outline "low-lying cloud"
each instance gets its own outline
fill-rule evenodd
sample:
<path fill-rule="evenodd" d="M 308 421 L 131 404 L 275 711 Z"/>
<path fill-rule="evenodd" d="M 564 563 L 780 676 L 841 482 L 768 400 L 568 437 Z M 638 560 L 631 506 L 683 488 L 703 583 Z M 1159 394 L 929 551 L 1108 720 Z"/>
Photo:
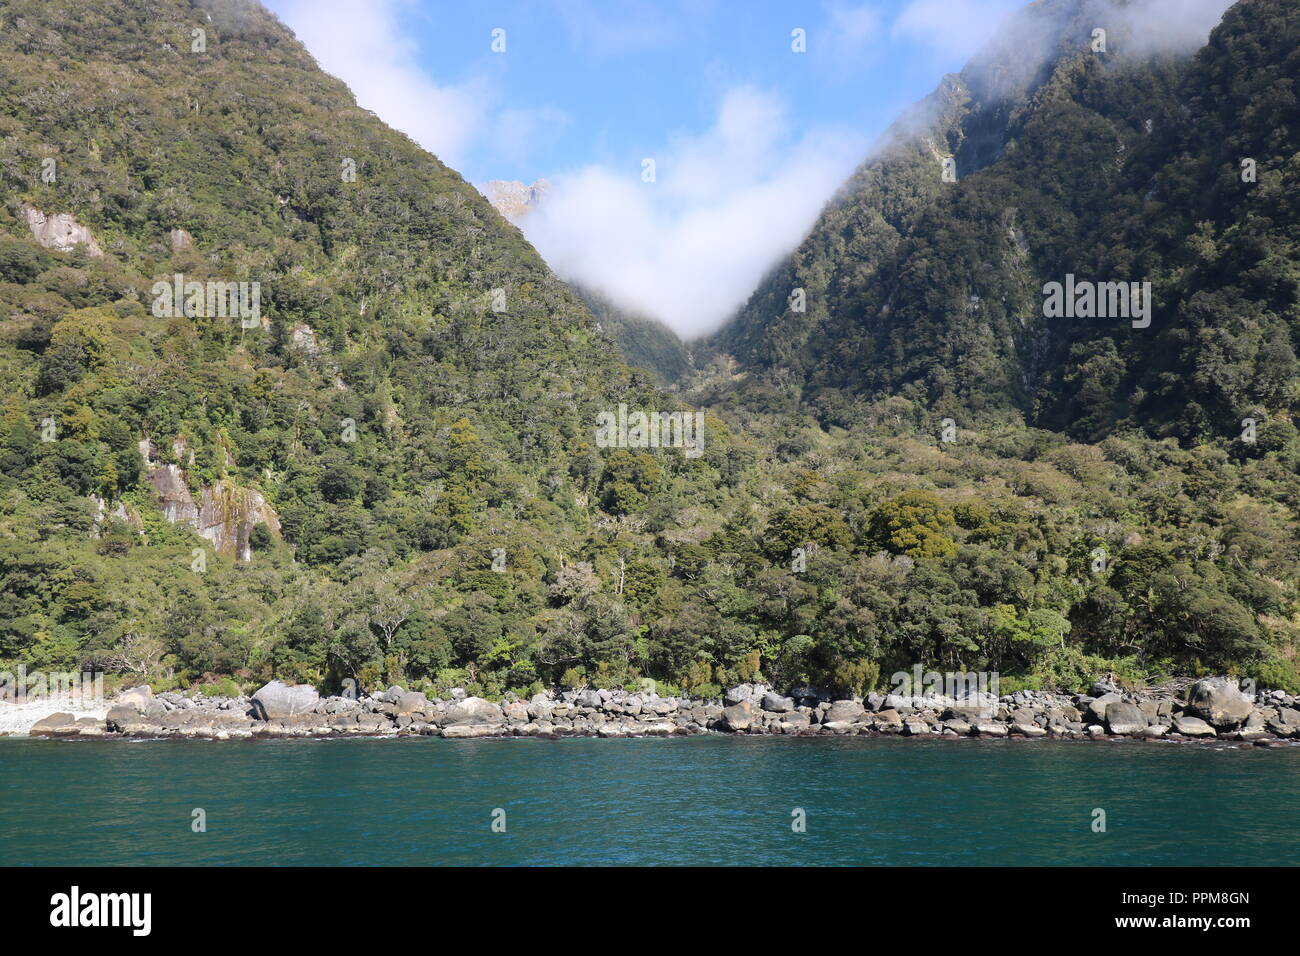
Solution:
<path fill-rule="evenodd" d="M 733 89 L 724 96 L 713 126 L 701 135 L 679 139 L 654 156 L 655 182 L 643 182 L 641 160 L 632 158 L 623 166 L 594 165 L 554 179 L 554 190 L 538 208 L 520 223 L 527 236 L 561 277 L 599 291 L 622 308 L 659 319 L 685 338 L 713 332 L 746 300 L 766 271 L 808 233 L 823 203 L 848 176 L 865 151 L 866 139 L 854 131 L 820 129 L 792 139 L 786 104 L 777 96 L 748 86 Z"/>

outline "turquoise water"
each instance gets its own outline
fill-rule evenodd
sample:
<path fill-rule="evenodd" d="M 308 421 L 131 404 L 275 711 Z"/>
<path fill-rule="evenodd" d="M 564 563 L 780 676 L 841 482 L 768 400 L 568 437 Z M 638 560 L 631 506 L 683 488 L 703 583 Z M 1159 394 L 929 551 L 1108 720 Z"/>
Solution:
<path fill-rule="evenodd" d="M 480 864 L 669 864 L 1236 865 L 1293 864 L 1300 841 L 1300 748 L 1242 749 L 1164 744 L 1022 741 L 698 737 L 685 739 L 451 740 L 433 739 L 142 743 L 0 739 L 0 865 L 190 864 L 371 865 Z M 206 810 L 207 833 L 191 832 L 193 809 Z M 1093 808 L 1106 810 L 1107 833 L 1092 832 Z M 792 832 L 793 808 L 806 812 L 806 832 Z M 494 810 L 504 810 L 505 832 L 493 832 Z"/>

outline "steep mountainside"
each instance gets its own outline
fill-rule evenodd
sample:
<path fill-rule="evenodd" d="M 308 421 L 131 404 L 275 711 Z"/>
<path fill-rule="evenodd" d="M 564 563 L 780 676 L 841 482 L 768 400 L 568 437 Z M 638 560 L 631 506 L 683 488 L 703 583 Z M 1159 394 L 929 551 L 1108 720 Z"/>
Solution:
<path fill-rule="evenodd" d="M 786 296 L 778 276 L 730 334 L 759 375 L 718 360 L 693 375 L 710 407 L 668 420 L 656 447 L 635 440 L 639 427 L 597 430 L 600 417 L 681 410 L 644 372 L 629 368 L 587 307 L 473 187 L 356 103 L 261 6 L 242 0 L 0 0 L 0 670 L 106 668 L 115 680 L 227 693 L 272 679 L 475 692 L 532 694 L 544 684 L 638 687 L 645 677 L 706 697 L 750 679 L 858 694 L 916 666 L 999 671 L 1003 686 L 1082 688 L 1108 670 L 1134 685 L 1174 673 L 1229 669 L 1300 692 L 1300 445 L 1289 422 L 1261 417 L 1258 440 L 1185 446 L 1128 431 L 1091 445 L 1015 422 L 1016 414 L 1119 420 L 1103 400 L 1145 407 L 1106 376 L 1141 375 L 1140 354 L 1178 364 L 1219 349 L 1225 377 L 1160 374 L 1146 401 L 1161 409 L 1180 388 L 1265 397 L 1264 375 L 1292 375 L 1257 361 L 1292 307 L 1284 172 L 1273 163 L 1295 126 L 1238 126 L 1231 111 L 1278 120 L 1289 109 L 1276 21 L 1235 17 L 1195 66 L 1221 94 L 1187 102 L 1189 112 L 1220 110 L 1221 129 L 1193 128 L 1153 188 L 1183 198 L 1246 136 L 1273 204 L 1206 192 L 1191 218 L 1217 216 L 1187 270 L 1152 276 L 1207 319 L 1226 301 L 1241 338 L 1187 339 L 1183 352 L 1134 343 L 1177 331 L 1157 320 L 1090 364 L 1054 365 L 1077 346 L 1105 348 L 1107 328 L 1084 325 L 1035 338 L 1019 322 L 1041 276 L 1074 257 L 1141 256 L 1175 264 L 1186 212 L 1121 201 L 1107 216 L 1147 216 L 1132 245 L 1081 242 L 1111 185 L 1138 181 L 1148 133 L 1123 126 L 1194 75 L 1173 61 L 1141 68 L 1158 87 L 1123 87 L 1119 70 L 1084 59 L 1039 67 L 1028 57 L 946 85 L 925 120 L 941 131 L 865 170 L 788 268 L 810 290 L 808 314 L 761 315 L 761 303 Z M 937 156 L 950 151 L 969 167 L 956 184 L 934 176 Z M 985 419 L 939 424 L 936 411 L 970 407 Z"/>
<path fill-rule="evenodd" d="M 1196 57 L 1150 52 L 1151 32 L 1134 29 L 1123 11 L 1143 6 L 1076 0 L 1043 0 L 1025 9 L 984 53 L 893 130 L 888 146 L 859 170 L 798 250 L 765 283 L 715 343 L 772 383 L 795 382 L 828 422 L 851 419 L 856 400 L 900 394 L 965 423 L 1018 418 L 1093 440 L 1127 426 L 1181 438 L 1230 440 L 1241 432 L 1243 418 L 1255 418 L 1276 444 L 1292 435 L 1289 419 L 1300 409 L 1300 220 L 1296 185 L 1300 167 L 1300 111 L 1296 97 L 1300 20 L 1287 0 L 1244 0 L 1233 7 Z M 1044 316 L 1044 285 L 1079 281 L 1152 284 L 1149 322 L 1124 316 Z M 788 296 L 804 288 L 807 311 L 793 311 Z M 1104 52 L 1095 49 L 1097 28 L 1106 29 Z M 944 159 L 955 160 L 955 176 L 945 176 Z"/>
<path fill-rule="evenodd" d="M 691 357 L 688 349 L 672 330 L 656 319 L 628 312 L 616 306 L 598 291 L 575 284 L 573 289 L 597 318 L 599 331 L 608 336 L 629 364 L 655 372 L 662 384 L 674 384 L 691 368 Z M 530 185 L 516 181 L 492 180 L 485 185 L 485 192 L 493 206 L 507 219 L 517 224 L 544 202 L 551 188 L 549 181 L 540 179 Z"/>

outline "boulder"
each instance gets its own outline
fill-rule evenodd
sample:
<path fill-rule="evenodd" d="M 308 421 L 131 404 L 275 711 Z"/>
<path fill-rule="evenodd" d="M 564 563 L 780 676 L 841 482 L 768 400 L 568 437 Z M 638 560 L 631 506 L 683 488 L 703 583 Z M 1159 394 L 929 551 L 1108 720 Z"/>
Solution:
<path fill-rule="evenodd" d="M 1145 730 L 1148 725 L 1148 718 L 1137 705 L 1121 701 L 1112 701 L 1105 708 L 1105 721 L 1110 733 L 1117 735 L 1133 735 Z"/>
<path fill-rule="evenodd" d="M 521 701 L 513 701 L 506 704 L 502 707 L 502 711 L 506 719 L 511 722 L 524 723 L 529 720 L 529 706 Z"/>
<path fill-rule="evenodd" d="M 974 731 L 980 736 L 1004 737 L 1008 735 L 1008 730 L 1007 726 L 996 721 L 982 721 L 974 724 Z"/>
<path fill-rule="evenodd" d="M 743 731 L 748 729 L 753 719 L 753 708 L 748 700 L 724 708 L 720 719 L 724 729 L 734 731 Z"/>
<path fill-rule="evenodd" d="M 464 723 L 443 727 L 441 734 L 446 739 L 465 739 L 486 737 L 491 736 L 499 732 L 499 727 L 485 724 L 473 724 Z"/>
<path fill-rule="evenodd" d="M 832 702 L 822 718 L 822 723 L 843 722 L 853 722 L 859 720 L 866 713 L 865 708 L 860 702 L 849 700 L 840 700 Z"/>
<path fill-rule="evenodd" d="M 134 727 L 141 719 L 140 713 L 135 707 L 119 703 L 109 709 L 106 719 L 107 728 L 110 732 L 119 733 L 125 733 L 127 727 Z"/>
<path fill-rule="evenodd" d="M 50 715 L 36 722 L 29 730 L 30 736 L 59 736 L 76 734 L 78 730 L 77 720 L 71 713 L 59 712 Z"/>
<path fill-rule="evenodd" d="M 752 704 L 761 699 L 762 692 L 757 690 L 753 684 L 742 684 L 726 689 L 724 693 L 724 705 L 729 707 L 748 702 Z"/>
<path fill-rule="evenodd" d="M 1270 731 L 1280 737 L 1293 737 L 1300 736 L 1300 711 L 1289 708 L 1280 708 L 1275 716 L 1268 718 L 1266 725 Z"/>
<path fill-rule="evenodd" d="M 1216 677 L 1197 681 L 1192 687 L 1188 709 L 1193 715 L 1198 716 L 1219 730 L 1235 728 L 1248 719 L 1253 708 L 1253 702 L 1241 692 L 1236 683 L 1224 677 Z"/>
<path fill-rule="evenodd" d="M 604 702 L 599 692 L 595 690 L 586 690 L 577 695 L 575 702 L 576 706 L 597 710 L 601 709 Z"/>
<path fill-rule="evenodd" d="M 1041 737 L 1047 735 L 1047 730 L 1031 722 L 1023 721 L 1016 721 L 1011 723 L 1009 730 L 1010 732 L 1028 737 Z"/>
<path fill-rule="evenodd" d="M 320 700 L 318 692 L 311 685 L 303 684 L 291 686 L 277 680 L 267 684 L 253 694 L 252 704 L 258 719 L 267 720 L 309 713 L 315 709 Z"/>
<path fill-rule="evenodd" d="M 1095 698 L 1087 706 L 1086 717 L 1091 717 L 1095 723 L 1104 723 L 1107 708 L 1110 704 L 1122 702 L 1120 694 L 1113 692 L 1109 692 Z"/>
<path fill-rule="evenodd" d="M 91 717 L 81 717 L 76 722 L 76 731 L 79 736 L 86 737 L 103 737 L 107 732 L 106 724 L 104 720 Z"/>
<path fill-rule="evenodd" d="M 153 700 L 153 694 L 151 688 L 147 685 L 141 685 L 121 692 L 117 699 L 117 704 L 134 708 L 138 712 L 143 712 Z"/>
<path fill-rule="evenodd" d="M 779 725 L 782 732 L 788 734 L 800 733 L 808 729 L 810 725 L 809 715 L 801 711 L 793 711 L 783 715 L 780 720 Z"/>
<path fill-rule="evenodd" d="M 903 718 L 896 710 L 890 709 L 884 709 L 873 715 L 873 722 L 878 729 L 896 728 L 901 729 L 903 725 Z"/>
<path fill-rule="evenodd" d="M 795 706 L 794 700 L 789 697 L 783 697 L 772 692 L 768 692 L 763 695 L 761 702 L 761 706 L 764 711 L 776 713 L 788 713 L 794 710 Z"/>
<path fill-rule="evenodd" d="M 478 697 L 468 697 L 464 699 L 456 701 L 448 706 L 443 724 L 445 729 L 454 726 L 500 723 L 504 721 L 504 714 L 498 705 Z"/>
<path fill-rule="evenodd" d="M 430 705 L 426 695 L 421 692 L 410 692 L 399 694 L 393 703 L 396 715 L 409 715 L 428 712 Z"/>

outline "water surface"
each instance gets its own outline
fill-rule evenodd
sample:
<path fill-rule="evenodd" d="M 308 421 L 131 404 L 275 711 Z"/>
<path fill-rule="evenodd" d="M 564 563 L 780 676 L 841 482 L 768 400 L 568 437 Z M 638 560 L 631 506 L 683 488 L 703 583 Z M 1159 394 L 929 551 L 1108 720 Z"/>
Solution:
<path fill-rule="evenodd" d="M 139 742 L 0 739 L 0 865 L 221 864 L 278 865 L 578 864 L 951 865 L 1291 865 L 1300 846 L 1300 746 L 1268 749 L 1158 743 L 733 737 L 447 741 L 433 738 L 222 742 L 186 741 Z M 206 810 L 207 833 L 192 832 L 192 810 Z M 1106 833 L 1093 832 L 1094 807 L 1106 810 Z M 796 807 L 806 814 L 806 832 L 791 830 Z M 505 833 L 491 829 L 498 810 L 504 811 Z"/>

